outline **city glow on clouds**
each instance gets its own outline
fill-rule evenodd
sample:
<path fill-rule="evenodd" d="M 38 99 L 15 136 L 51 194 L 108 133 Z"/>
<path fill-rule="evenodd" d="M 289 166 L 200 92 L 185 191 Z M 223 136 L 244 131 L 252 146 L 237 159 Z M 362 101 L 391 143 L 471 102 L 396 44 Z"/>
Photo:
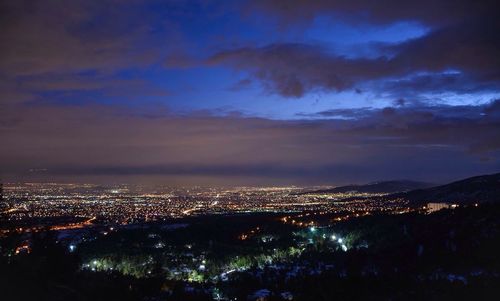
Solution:
<path fill-rule="evenodd" d="M 415 2 L 387 1 L 382 5 L 367 1 L 210 1 L 73 1 L 66 3 L 55 1 L 7 1 L 2 12 L 0 75 L 0 118 L 2 177 L 8 180 L 34 180 L 139 181 L 171 181 L 177 184 L 302 184 L 316 183 L 335 184 L 397 178 L 411 178 L 445 181 L 480 173 L 496 172 L 500 166 L 500 105 L 499 17 L 493 1 L 421 1 Z"/>

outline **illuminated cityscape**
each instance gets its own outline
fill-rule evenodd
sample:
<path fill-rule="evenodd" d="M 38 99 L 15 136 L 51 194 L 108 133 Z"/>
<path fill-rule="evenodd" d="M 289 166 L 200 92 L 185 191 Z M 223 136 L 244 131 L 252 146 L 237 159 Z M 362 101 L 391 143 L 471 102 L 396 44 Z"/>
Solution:
<path fill-rule="evenodd" d="M 171 188 L 162 186 L 70 184 L 44 183 L 4 184 L 4 200 L 2 204 L 0 238 L 4 243 L 1 255 L 14 263 L 38 255 L 41 247 L 53 246 L 64 252 L 65 261 L 79 257 L 75 267 L 79 274 L 131 277 L 130 285 L 141 286 L 136 281 L 162 281 L 162 288 L 153 294 L 192 299 L 196 294 L 212 300 L 236 300 L 243 296 L 257 300 L 274 296 L 287 300 L 301 298 L 302 291 L 294 288 L 295 283 L 311 277 L 338 281 L 356 272 L 368 279 L 400 275 L 398 271 L 388 270 L 383 261 L 364 258 L 369 261 L 353 269 L 343 259 L 378 254 L 380 247 L 392 257 L 391 262 L 406 269 L 405 258 L 421 258 L 425 246 L 433 246 L 419 226 L 433 224 L 435 238 L 448 240 L 441 251 L 459 259 L 458 244 L 462 244 L 463 252 L 467 252 L 470 238 L 457 241 L 447 229 L 450 218 L 456 220 L 451 225 L 464 222 L 471 216 L 484 216 L 488 221 L 484 225 L 495 223 L 499 208 L 485 199 L 478 199 L 476 190 L 469 196 L 460 195 L 451 202 L 426 202 L 428 196 L 417 202 L 412 195 L 425 192 L 431 195 L 458 186 L 467 188 L 474 183 L 482 183 L 482 193 L 490 191 L 495 199 L 498 194 L 500 173 L 428 188 L 406 191 L 408 182 L 400 182 L 403 192 L 393 192 L 399 182 L 382 182 L 352 187 L 256 187 L 210 188 L 203 187 Z M 458 271 L 423 270 L 413 266 L 424 278 L 416 283 L 434 285 L 435 281 L 445 281 L 452 286 L 482 279 L 498 279 L 491 267 L 474 267 L 466 264 Z M 407 243 L 417 252 L 399 257 L 386 248 L 394 248 L 405 251 Z M 285 282 L 271 289 L 257 287 L 270 278 Z M 261 279 L 258 286 L 241 283 L 242 279 Z M 391 192 L 374 192 L 375 187 L 391 187 Z M 182 293 L 176 290 L 175 286 L 183 287 Z M 492 242 L 497 238 L 493 237 L 483 239 Z"/>
<path fill-rule="evenodd" d="M 408 202 L 402 199 L 390 200 L 379 199 L 384 193 L 359 193 L 353 192 L 329 194 L 316 193 L 302 194 L 303 188 L 293 187 L 279 187 L 257 188 L 246 187 L 227 189 L 205 189 L 201 188 L 181 189 L 156 188 L 154 192 L 141 192 L 141 187 L 130 187 L 125 185 L 107 188 L 95 185 L 63 184 L 6 184 L 3 214 L 8 221 L 19 224 L 26 220 L 54 218 L 70 218 L 66 227 L 70 228 L 89 224 L 85 222 L 79 223 L 75 220 L 86 220 L 91 218 L 95 224 L 124 225 L 152 221 L 164 221 L 170 219 L 201 215 L 269 212 L 274 213 L 288 213 L 293 214 L 282 218 L 283 222 L 295 223 L 300 226 L 309 224 L 306 218 L 310 215 L 327 215 L 335 217 L 331 220 L 343 220 L 351 216 L 365 215 L 374 212 L 409 212 Z M 29 231 L 37 229 L 28 227 L 22 229 L 16 228 L 20 231 Z M 62 223 L 51 227 L 65 227 Z M 2 229 L 2 231 L 14 231 L 17 229 Z"/>

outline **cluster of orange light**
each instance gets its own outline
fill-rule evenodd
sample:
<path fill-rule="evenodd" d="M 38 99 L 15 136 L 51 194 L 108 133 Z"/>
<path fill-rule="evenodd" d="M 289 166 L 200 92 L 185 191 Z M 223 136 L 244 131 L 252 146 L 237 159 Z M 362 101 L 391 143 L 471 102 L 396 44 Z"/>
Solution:
<path fill-rule="evenodd" d="M 290 223 L 297 226 L 304 227 L 312 226 L 314 225 L 314 221 L 306 222 L 297 222 L 295 219 L 291 219 L 292 218 L 291 216 L 288 216 L 281 218 L 281 220 L 284 224 L 291 222 Z M 308 213 L 306 214 L 297 215 L 296 218 L 300 218 L 304 216 L 309 216 L 310 214 Z M 290 218 L 291 220 L 292 221 L 289 221 Z"/>
<path fill-rule="evenodd" d="M 245 240 L 249 238 L 254 235 L 260 231 L 260 227 L 256 227 L 256 228 L 249 231 L 250 232 L 240 234 L 238 237 L 239 240 Z"/>
<path fill-rule="evenodd" d="M 31 249 L 29 245 L 28 244 L 24 244 L 20 246 L 18 246 L 15 250 L 15 255 L 17 255 L 21 253 L 21 252 L 25 252 L 29 254 L 31 251 Z"/>
<path fill-rule="evenodd" d="M 49 230 L 53 230 L 56 231 L 60 230 L 77 229 L 83 228 L 89 226 L 91 226 L 93 221 L 97 218 L 93 217 L 89 219 L 79 223 L 72 223 L 61 225 L 56 225 L 49 227 Z M 28 232 L 36 232 L 43 231 L 47 230 L 47 228 L 43 226 L 33 226 L 35 227 L 31 227 L 25 228 L 21 227 L 10 230 L 11 229 L 0 230 L 0 236 L 8 235 L 10 233 L 15 232 L 19 233 Z"/>
<path fill-rule="evenodd" d="M 299 219 L 304 217 L 329 214 L 328 213 L 330 212 L 321 211 L 323 212 L 307 213 L 296 215 L 293 219 L 292 216 L 286 216 L 281 218 L 280 220 L 285 224 L 290 223 L 297 226 L 303 227 L 307 227 L 314 226 L 315 222 L 313 221 L 306 222 L 304 221 L 298 221 L 295 219 Z M 366 212 L 361 212 L 354 214 L 350 214 L 334 218 L 331 220 L 332 222 L 345 221 L 351 218 L 356 217 L 366 216 L 372 214 L 368 211 L 364 211 Z"/>
<path fill-rule="evenodd" d="M 92 221 L 93 221 L 97 218 L 93 217 L 89 219 L 80 223 L 72 223 L 65 225 L 59 225 L 53 226 L 49 229 L 52 230 L 60 230 L 77 229 L 92 225 Z"/>

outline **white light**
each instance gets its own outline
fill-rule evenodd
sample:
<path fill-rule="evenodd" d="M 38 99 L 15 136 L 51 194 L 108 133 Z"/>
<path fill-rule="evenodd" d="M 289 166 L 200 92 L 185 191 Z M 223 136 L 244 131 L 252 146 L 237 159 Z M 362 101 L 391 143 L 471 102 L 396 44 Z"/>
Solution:
<path fill-rule="evenodd" d="M 76 246 L 74 245 L 69 245 L 69 251 L 72 252 L 76 249 Z"/>
<path fill-rule="evenodd" d="M 332 235 L 331 238 L 332 240 L 336 240 L 336 236 L 334 235 Z"/>
<path fill-rule="evenodd" d="M 313 232 L 317 231 L 315 230 L 317 229 L 313 226 L 314 227 L 310 227 L 310 231 Z"/>
<path fill-rule="evenodd" d="M 342 243 L 343 242 L 342 238 L 339 238 L 338 241 L 338 243 Z"/>
<path fill-rule="evenodd" d="M 341 245 L 343 251 L 347 251 L 347 246 L 343 244 L 342 243 L 342 247 Z"/>

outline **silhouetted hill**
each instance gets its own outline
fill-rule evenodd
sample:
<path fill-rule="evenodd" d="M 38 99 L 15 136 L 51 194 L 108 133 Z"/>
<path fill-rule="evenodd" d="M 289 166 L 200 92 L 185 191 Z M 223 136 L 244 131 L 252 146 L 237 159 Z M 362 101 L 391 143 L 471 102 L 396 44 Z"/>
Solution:
<path fill-rule="evenodd" d="M 477 176 L 454 182 L 444 185 L 429 188 L 410 191 L 403 193 L 394 194 L 389 197 L 402 197 L 414 202 L 444 202 L 462 204 L 469 204 L 485 202 L 500 202 L 500 173 L 496 174 Z"/>
<path fill-rule="evenodd" d="M 398 181 L 386 181 L 376 182 L 368 184 L 362 185 L 353 185 L 341 186 L 331 189 L 319 190 L 307 192 L 303 194 L 320 193 L 345 193 L 349 192 L 368 193 L 394 193 L 426 188 L 434 186 L 433 184 L 422 182 L 413 181 L 405 180 L 400 180 Z"/>

